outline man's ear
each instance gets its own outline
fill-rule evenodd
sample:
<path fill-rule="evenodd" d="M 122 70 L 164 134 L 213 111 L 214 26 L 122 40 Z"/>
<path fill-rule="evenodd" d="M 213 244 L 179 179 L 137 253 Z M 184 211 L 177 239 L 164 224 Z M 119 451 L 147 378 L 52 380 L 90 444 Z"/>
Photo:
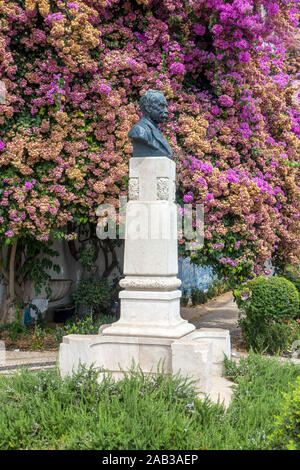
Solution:
<path fill-rule="evenodd" d="M 151 105 L 149 104 L 145 104 L 144 109 L 144 113 L 142 113 L 146 116 L 150 116 L 151 114 Z"/>

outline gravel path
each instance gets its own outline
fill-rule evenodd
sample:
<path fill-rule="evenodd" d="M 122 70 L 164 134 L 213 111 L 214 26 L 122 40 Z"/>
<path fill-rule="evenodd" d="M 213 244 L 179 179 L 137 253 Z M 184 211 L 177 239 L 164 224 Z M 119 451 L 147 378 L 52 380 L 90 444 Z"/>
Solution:
<path fill-rule="evenodd" d="M 13 373 L 22 367 L 30 368 L 28 369 L 32 370 L 39 370 L 52 368 L 56 365 L 57 355 L 57 351 L 43 351 L 39 352 L 33 351 L 3 351 L 2 349 L 0 357 L 0 373 L 5 375 L 9 375 Z"/>
<path fill-rule="evenodd" d="M 235 346 L 241 342 L 241 331 L 238 325 L 238 309 L 233 299 L 232 292 L 228 292 L 210 301 L 205 305 L 194 307 L 185 307 L 181 309 L 181 316 L 195 325 L 197 329 L 200 328 L 220 328 L 229 330 L 232 342 Z"/>

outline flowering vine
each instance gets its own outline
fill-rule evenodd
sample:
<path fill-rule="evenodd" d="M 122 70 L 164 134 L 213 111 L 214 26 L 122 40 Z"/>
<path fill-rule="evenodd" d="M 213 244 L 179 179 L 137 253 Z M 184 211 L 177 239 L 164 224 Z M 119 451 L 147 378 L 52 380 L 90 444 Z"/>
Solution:
<path fill-rule="evenodd" d="M 169 102 L 169 120 L 163 129 L 173 148 L 178 171 L 178 202 L 205 203 L 205 245 L 191 256 L 195 262 L 212 264 L 223 273 L 260 273 L 270 256 L 277 263 L 299 263 L 299 193 L 297 188 L 300 128 L 299 87 L 299 66 L 298 9 L 296 1 L 280 0 L 140 0 L 134 3 L 124 0 L 84 0 L 73 2 L 62 0 L 0 0 L 0 78 L 5 84 L 7 92 L 5 103 L 0 102 L 0 215 L 2 240 L 10 242 L 16 237 L 29 236 L 45 241 L 72 221 L 75 226 L 88 220 L 96 222 L 95 208 L 104 201 L 118 207 L 118 197 L 127 193 L 128 162 L 132 149 L 126 133 L 138 119 L 138 98 L 148 88 L 160 89 Z"/>

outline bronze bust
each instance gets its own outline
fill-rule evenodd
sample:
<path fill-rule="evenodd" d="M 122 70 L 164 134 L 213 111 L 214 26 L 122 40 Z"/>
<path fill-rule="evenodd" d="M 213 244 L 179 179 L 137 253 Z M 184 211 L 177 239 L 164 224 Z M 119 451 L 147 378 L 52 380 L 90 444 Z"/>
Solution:
<path fill-rule="evenodd" d="M 132 139 L 133 145 L 133 157 L 148 157 L 165 156 L 169 158 L 172 158 L 173 153 L 171 148 L 163 135 L 157 127 L 159 123 L 166 121 L 168 117 L 167 102 L 162 92 L 155 90 L 148 90 L 141 96 L 139 104 L 143 115 L 139 121 L 131 129 L 128 134 L 128 137 Z"/>

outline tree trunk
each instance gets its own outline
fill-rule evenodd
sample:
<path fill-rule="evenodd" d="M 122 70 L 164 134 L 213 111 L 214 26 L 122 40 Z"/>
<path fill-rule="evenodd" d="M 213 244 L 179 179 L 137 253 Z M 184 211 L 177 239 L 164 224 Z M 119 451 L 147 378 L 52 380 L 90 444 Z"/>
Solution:
<path fill-rule="evenodd" d="M 2 300 L 1 305 L 1 309 L 0 324 L 5 324 L 8 311 L 8 304 L 9 306 L 8 297 L 8 293 L 7 284 L 4 284 Z"/>
<path fill-rule="evenodd" d="M 6 288 L 4 292 L 2 304 L 2 314 L 1 323 L 9 323 L 13 322 L 16 318 L 15 313 L 16 315 L 16 307 L 15 303 L 16 299 L 15 292 L 15 261 L 17 245 L 17 240 L 15 240 L 11 248 L 9 258 L 8 282 Z"/>

